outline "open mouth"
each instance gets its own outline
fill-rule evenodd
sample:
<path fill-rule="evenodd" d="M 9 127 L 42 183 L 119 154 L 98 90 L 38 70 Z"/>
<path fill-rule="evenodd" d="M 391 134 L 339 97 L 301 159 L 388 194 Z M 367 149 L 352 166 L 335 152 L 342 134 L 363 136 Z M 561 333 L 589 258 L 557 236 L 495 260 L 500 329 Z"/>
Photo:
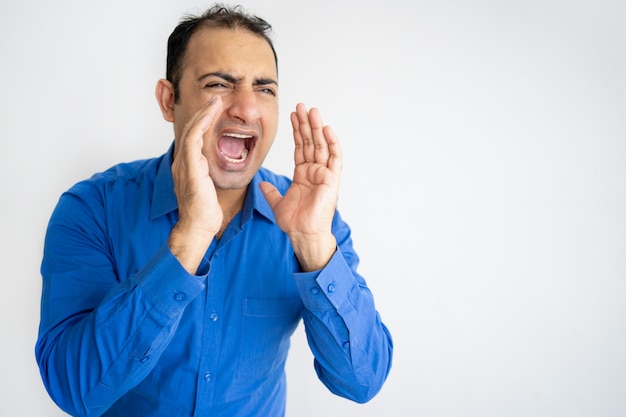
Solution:
<path fill-rule="evenodd" d="M 235 133 L 229 132 L 227 133 L 223 133 L 219 139 L 217 144 L 219 153 L 227 162 L 235 164 L 243 163 L 247 158 L 253 146 L 255 136 L 247 134 Z"/>

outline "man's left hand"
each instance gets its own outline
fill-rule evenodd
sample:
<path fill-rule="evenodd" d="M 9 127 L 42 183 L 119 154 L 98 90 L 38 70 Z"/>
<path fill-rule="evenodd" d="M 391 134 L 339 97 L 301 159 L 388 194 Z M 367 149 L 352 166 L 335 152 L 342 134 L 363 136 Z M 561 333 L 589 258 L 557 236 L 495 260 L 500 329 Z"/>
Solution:
<path fill-rule="evenodd" d="M 260 185 L 265 197 L 273 210 L 278 225 L 290 238 L 296 255 L 304 271 L 313 271 L 323 268 L 334 254 L 337 244 L 332 231 L 332 221 L 337 204 L 342 164 L 342 154 L 338 139 L 331 127 L 323 124 L 319 110 L 313 107 L 309 112 L 301 102 L 291 116 L 295 148 L 294 156 L 295 168 L 292 184 L 283 197 L 271 183 L 264 182 Z"/>

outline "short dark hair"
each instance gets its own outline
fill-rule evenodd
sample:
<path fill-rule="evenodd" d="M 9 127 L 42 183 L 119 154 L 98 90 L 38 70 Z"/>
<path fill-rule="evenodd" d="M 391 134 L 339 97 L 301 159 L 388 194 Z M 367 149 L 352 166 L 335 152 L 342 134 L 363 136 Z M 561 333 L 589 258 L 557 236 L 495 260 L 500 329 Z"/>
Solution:
<path fill-rule="evenodd" d="M 178 86 L 182 75 L 183 61 L 190 38 L 201 28 L 215 28 L 244 29 L 265 39 L 270 46 L 274 55 L 276 66 L 278 66 L 277 55 L 270 37 L 272 29 L 271 25 L 260 17 L 249 14 L 239 5 L 235 6 L 216 4 L 200 15 L 185 15 L 168 38 L 166 70 L 166 79 L 171 82 L 174 88 L 175 102 L 179 99 Z"/>

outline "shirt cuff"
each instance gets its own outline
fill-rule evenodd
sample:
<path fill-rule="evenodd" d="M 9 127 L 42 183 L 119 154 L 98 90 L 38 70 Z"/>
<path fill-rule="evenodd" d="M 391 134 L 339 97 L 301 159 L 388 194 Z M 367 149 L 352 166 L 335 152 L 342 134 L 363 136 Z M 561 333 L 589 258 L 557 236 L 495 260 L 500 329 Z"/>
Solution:
<path fill-rule="evenodd" d="M 294 272 L 294 279 L 299 290 L 300 296 L 305 308 L 312 310 L 324 311 L 329 310 L 341 310 L 341 305 L 345 303 L 353 287 L 357 285 L 352 270 L 351 270 L 339 248 L 338 247 L 335 253 L 327 265 L 321 270 L 310 272 Z"/>
<path fill-rule="evenodd" d="M 138 285 L 153 303 L 156 308 L 171 318 L 182 313 L 185 307 L 204 290 L 205 286 L 206 275 L 200 276 L 191 275 L 185 270 L 172 253 L 168 245 L 164 244 L 150 261 L 147 266 L 138 273 L 137 278 Z"/>

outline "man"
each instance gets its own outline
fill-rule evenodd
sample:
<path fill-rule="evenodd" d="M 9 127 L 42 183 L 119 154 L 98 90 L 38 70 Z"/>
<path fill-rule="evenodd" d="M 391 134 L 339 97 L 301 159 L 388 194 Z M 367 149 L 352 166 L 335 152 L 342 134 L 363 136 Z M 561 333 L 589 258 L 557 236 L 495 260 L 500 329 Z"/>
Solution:
<path fill-rule="evenodd" d="M 266 21 L 218 4 L 199 17 L 188 17 L 175 29 L 168 42 L 167 79 L 158 81 L 155 94 L 165 119 L 173 123 L 175 136 L 173 147 L 162 157 L 118 165 L 74 186 L 62 196 L 49 222 L 42 265 L 43 284 L 41 322 L 36 354 L 45 386 L 56 403 L 73 416 L 282 416 L 285 409 L 285 365 L 290 337 L 302 317 L 319 378 L 332 392 L 358 402 L 368 401 L 379 391 L 391 367 L 392 341 L 375 308 L 372 295 L 357 270 L 358 258 L 353 249 L 349 229 L 336 211 L 342 156 L 337 137 L 330 127 L 324 126 L 319 112 L 299 104 L 291 116 L 295 146 L 295 169 L 292 182 L 261 167 L 277 132 L 278 104 L 277 60 Z"/>

